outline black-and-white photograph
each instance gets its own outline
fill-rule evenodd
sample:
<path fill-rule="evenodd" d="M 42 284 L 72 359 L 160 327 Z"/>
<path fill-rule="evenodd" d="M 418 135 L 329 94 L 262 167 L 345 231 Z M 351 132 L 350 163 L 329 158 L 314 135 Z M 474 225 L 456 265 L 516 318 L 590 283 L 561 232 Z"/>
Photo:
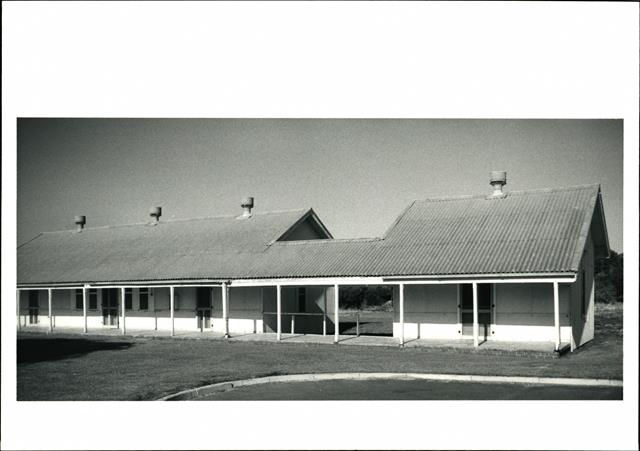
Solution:
<path fill-rule="evenodd" d="M 18 246 L 17 250 L 18 400 L 377 400 L 622 399 L 622 120 L 109 119 L 42 119 L 18 119 Z M 163 370 L 169 361 L 177 365 L 169 375 Z"/>
<path fill-rule="evenodd" d="M 11 2 L 3 5 L 2 298 L 2 447 L 8 449 L 635 449 L 638 441 L 638 121 L 639 76 L 638 5 L 609 2 L 222 2 Z"/>

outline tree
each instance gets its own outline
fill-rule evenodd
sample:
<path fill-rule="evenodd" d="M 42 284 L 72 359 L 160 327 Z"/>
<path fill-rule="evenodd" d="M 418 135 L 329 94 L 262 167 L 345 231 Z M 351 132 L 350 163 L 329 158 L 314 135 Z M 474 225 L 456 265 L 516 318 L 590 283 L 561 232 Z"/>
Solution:
<path fill-rule="evenodd" d="M 614 251 L 611 251 L 610 257 L 600 259 L 596 261 L 594 270 L 595 274 L 595 301 L 603 303 L 623 302 L 623 253 L 619 254 Z"/>
<path fill-rule="evenodd" d="M 349 286 L 345 287 L 340 287 L 339 295 L 341 308 L 348 310 L 376 310 L 388 303 L 392 296 L 391 287 L 387 286 Z"/>

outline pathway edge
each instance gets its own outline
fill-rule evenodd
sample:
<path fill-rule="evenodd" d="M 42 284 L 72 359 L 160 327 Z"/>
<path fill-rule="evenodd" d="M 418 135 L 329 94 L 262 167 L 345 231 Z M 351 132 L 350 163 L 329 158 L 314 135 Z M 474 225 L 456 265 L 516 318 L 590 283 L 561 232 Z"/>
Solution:
<path fill-rule="evenodd" d="M 498 376 L 455 374 L 417 373 L 369 373 L 347 372 L 345 373 L 333 373 L 299 374 L 270 376 L 221 382 L 185 390 L 159 398 L 157 401 L 187 400 L 212 393 L 227 391 L 238 387 L 271 383 L 323 381 L 330 380 L 423 380 L 469 382 L 492 383 L 538 384 L 545 385 L 591 386 L 608 387 L 623 387 L 623 381 L 612 379 L 595 379 L 525 376 Z"/>

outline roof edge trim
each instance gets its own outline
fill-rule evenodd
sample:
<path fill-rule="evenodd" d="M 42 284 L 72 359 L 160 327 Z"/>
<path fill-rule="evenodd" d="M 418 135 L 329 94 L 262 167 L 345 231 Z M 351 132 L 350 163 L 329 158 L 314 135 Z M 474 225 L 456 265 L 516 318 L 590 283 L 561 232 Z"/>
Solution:
<path fill-rule="evenodd" d="M 579 268 L 589 234 L 591 229 L 595 209 L 600 191 L 600 185 L 593 185 L 598 187 L 596 193 L 592 197 L 589 204 L 589 208 L 579 233 L 571 262 L 571 266 L 576 272 Z"/>
<path fill-rule="evenodd" d="M 163 287 L 172 285 L 179 286 L 187 286 L 201 284 L 219 285 L 223 283 L 228 283 L 231 279 L 225 278 L 220 279 L 182 279 L 164 280 L 160 279 L 156 280 L 125 280 L 80 282 L 82 281 L 69 282 L 33 283 L 18 283 L 16 286 L 17 289 L 40 289 L 53 288 L 66 289 L 79 288 L 86 286 L 94 288 L 98 288 L 112 286 L 129 286 L 133 287 L 142 286 L 148 287 L 161 286 Z"/>
<path fill-rule="evenodd" d="M 596 204 L 599 210 L 601 220 L 602 220 L 603 231 L 607 257 L 608 259 L 611 255 L 611 250 L 608 236 L 608 232 L 606 224 L 606 220 L 604 212 L 604 208 L 603 204 L 601 190 L 599 186 L 598 193 L 598 198 Z"/>
<path fill-rule="evenodd" d="M 380 276 L 386 280 L 400 281 L 405 280 L 441 280 L 476 279 L 480 280 L 487 279 L 502 279 L 506 280 L 513 279 L 536 279 L 547 278 L 551 279 L 564 278 L 574 278 L 577 274 L 573 271 L 569 271 L 567 272 L 533 273 L 502 273 L 470 274 L 433 275 L 408 275 L 386 276 Z"/>
<path fill-rule="evenodd" d="M 386 239 L 388 235 L 408 212 L 416 203 L 418 201 L 414 200 L 407 206 L 406 206 L 387 229 L 384 234 L 383 233 L 382 239 Z"/>

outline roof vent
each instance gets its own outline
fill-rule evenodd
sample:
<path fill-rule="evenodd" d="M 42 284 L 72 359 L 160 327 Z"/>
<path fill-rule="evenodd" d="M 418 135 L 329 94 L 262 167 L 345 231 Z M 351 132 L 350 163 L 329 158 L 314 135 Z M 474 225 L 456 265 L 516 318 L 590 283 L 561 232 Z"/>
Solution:
<path fill-rule="evenodd" d="M 243 214 L 239 217 L 242 218 L 250 218 L 252 215 L 251 210 L 254 206 L 254 198 L 252 197 L 245 197 L 242 201 L 241 206 L 243 209 Z"/>
<path fill-rule="evenodd" d="M 493 193 L 487 198 L 491 199 L 498 198 L 503 198 L 507 196 L 502 190 L 504 185 L 506 185 L 507 181 L 506 175 L 506 171 L 492 171 L 490 177 L 490 184 L 493 188 Z"/>
<path fill-rule="evenodd" d="M 86 216 L 82 215 L 78 215 L 74 216 L 74 222 L 76 225 L 76 230 L 77 232 L 81 232 L 86 224 Z"/>
<path fill-rule="evenodd" d="M 150 215 L 152 219 L 150 225 L 156 225 L 159 223 L 159 219 L 162 213 L 162 208 L 158 206 L 156 207 L 151 207 L 149 211 L 149 215 Z"/>

